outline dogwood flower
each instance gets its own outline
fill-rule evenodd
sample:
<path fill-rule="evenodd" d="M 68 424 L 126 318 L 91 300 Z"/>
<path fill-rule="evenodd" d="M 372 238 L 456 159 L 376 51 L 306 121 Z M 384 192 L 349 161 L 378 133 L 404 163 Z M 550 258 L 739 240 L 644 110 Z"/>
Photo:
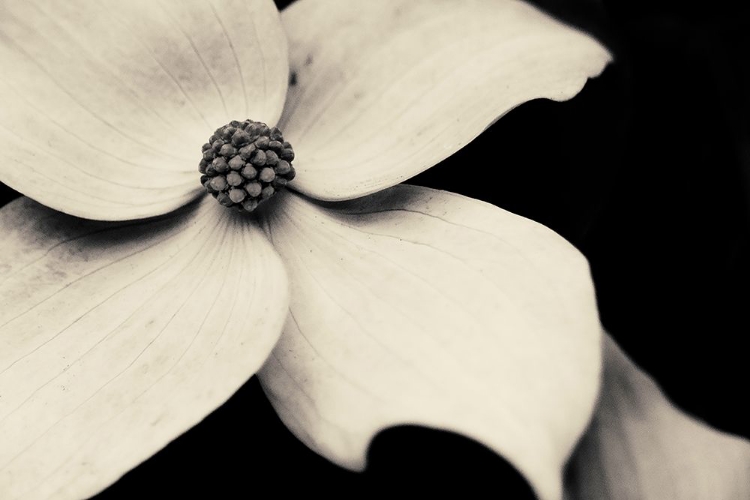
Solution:
<path fill-rule="evenodd" d="M 454 153 L 514 106 L 534 98 L 569 99 L 605 67 L 611 56 L 598 42 L 521 2 L 506 0 L 419 0 L 357 3 L 340 0 L 300 0 L 280 16 L 269 0 L 175 1 L 162 2 L 1 2 L 0 57 L 6 70 L 1 78 L 0 180 L 26 195 L 0 210 L 4 239 L 0 267 L 0 488 L 3 498 L 75 498 L 99 491 L 210 413 L 256 372 L 284 423 L 309 447 L 340 465 L 361 470 L 369 440 L 381 429 L 404 422 L 454 430 L 483 442 L 519 468 L 542 499 L 561 498 L 561 470 L 591 416 L 599 385 L 601 332 L 586 259 L 551 230 L 490 205 L 446 192 L 398 184 Z M 218 127 L 247 118 L 279 128 L 294 147 L 295 179 L 248 214 L 226 209 L 206 195 L 196 173 L 202 146 Z M 253 194 L 247 184 L 249 173 L 235 199 L 222 180 L 211 188 L 225 204 L 241 204 Z M 487 165 L 468 165 L 456 174 L 491 183 Z"/>

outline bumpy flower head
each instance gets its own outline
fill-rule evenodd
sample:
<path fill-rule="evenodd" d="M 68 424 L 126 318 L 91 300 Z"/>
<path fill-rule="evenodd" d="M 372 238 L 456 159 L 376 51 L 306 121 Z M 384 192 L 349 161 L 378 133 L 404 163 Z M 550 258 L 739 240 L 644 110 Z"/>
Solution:
<path fill-rule="evenodd" d="M 291 163 L 294 158 L 294 152 L 290 144 L 284 140 L 282 133 L 277 127 L 269 128 L 266 124 L 247 119 L 243 122 L 233 121 L 217 130 L 202 147 L 203 158 L 200 162 L 201 184 L 225 207 L 236 207 L 242 211 L 253 212 L 260 202 L 269 198 L 295 177 L 295 171 Z"/>

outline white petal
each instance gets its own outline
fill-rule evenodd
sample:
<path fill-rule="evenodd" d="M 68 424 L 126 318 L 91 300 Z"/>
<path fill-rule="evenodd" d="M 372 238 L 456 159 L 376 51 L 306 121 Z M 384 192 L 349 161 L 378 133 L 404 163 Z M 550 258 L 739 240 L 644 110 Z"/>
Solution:
<path fill-rule="evenodd" d="M 545 227 L 482 202 L 444 192 L 408 186 L 399 186 L 367 198 L 321 208 L 294 194 L 282 198 L 269 211 L 267 229 L 290 274 L 292 301 L 284 334 L 259 376 L 282 420 L 312 449 L 341 465 L 357 469 L 364 467 L 366 448 L 375 433 L 394 424 L 413 423 L 456 431 L 482 442 L 504 456 L 525 475 L 543 500 L 559 498 L 561 467 L 586 424 L 592 410 L 598 386 L 600 363 L 600 329 L 586 260 L 568 243 Z"/>
<path fill-rule="evenodd" d="M 0 497 L 4 499 L 27 498 L 79 498 L 96 493 L 179 435 L 227 400 L 262 364 L 278 338 L 287 313 L 288 289 L 284 268 L 262 232 L 247 220 L 225 209 L 209 198 L 184 208 L 165 218 L 134 223 L 107 224 L 77 219 L 54 212 L 24 197 L 0 210 L 0 228 L 4 237 L 0 254 L 0 466 Z"/>
<path fill-rule="evenodd" d="M 0 180 L 41 203 L 72 215 L 101 220 L 133 219 L 165 213 L 188 202 L 200 192 L 197 169 L 202 147 L 214 130 L 234 119 L 254 118 L 274 123 L 280 115 L 288 80 L 287 45 L 277 10 L 271 0 L 170 1 L 1 1 L 0 6 L 0 60 L 6 70 L 0 78 Z"/>
<path fill-rule="evenodd" d="M 605 337 L 605 379 L 599 406 L 591 426 L 573 457 L 569 500 L 704 500 L 734 500 L 750 498 L 750 441 L 718 431 L 686 414 L 671 404 L 651 378 L 634 364 L 611 338 Z"/>
<path fill-rule="evenodd" d="M 587 78 L 598 75 L 610 58 L 608 51 L 592 38 L 552 19 L 527 4 L 513 0 L 401 0 L 365 2 L 342 0 L 299 0 L 281 14 L 288 34 L 293 81 L 280 127 L 297 152 L 295 189 L 323 200 L 350 199 L 392 186 L 430 167 L 463 147 L 502 115 L 523 102 L 542 97 L 558 100 L 570 99 L 582 88 Z"/>

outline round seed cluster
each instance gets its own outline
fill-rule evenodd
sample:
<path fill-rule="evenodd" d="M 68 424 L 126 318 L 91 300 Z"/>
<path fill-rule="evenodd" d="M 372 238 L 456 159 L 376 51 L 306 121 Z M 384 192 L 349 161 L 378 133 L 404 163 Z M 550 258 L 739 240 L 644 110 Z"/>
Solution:
<path fill-rule="evenodd" d="M 294 153 L 290 144 L 284 141 L 281 131 L 277 128 L 270 128 L 264 123 L 247 120 L 243 122 L 233 121 L 217 130 L 202 147 L 203 158 L 200 162 L 201 184 L 225 207 L 236 207 L 242 211 L 252 212 L 260 202 L 269 198 L 295 177 L 295 171 L 291 163 L 294 158 Z"/>

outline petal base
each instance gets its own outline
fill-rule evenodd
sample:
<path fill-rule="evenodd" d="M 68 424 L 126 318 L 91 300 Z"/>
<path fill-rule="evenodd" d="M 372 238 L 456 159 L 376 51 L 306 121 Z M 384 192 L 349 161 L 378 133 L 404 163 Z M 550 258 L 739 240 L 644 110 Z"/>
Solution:
<path fill-rule="evenodd" d="M 363 469 L 370 438 L 386 427 L 406 423 L 455 431 L 488 445 L 522 471 L 542 499 L 559 499 L 562 466 L 589 419 L 598 388 L 600 361 L 600 332 L 594 295 L 586 261 L 573 247 L 547 228 L 481 202 L 444 192 L 400 185 L 373 196 L 340 204 L 316 205 L 289 193 L 267 212 L 267 229 L 286 264 L 293 287 L 290 313 L 283 336 L 259 376 L 280 416 L 293 432 L 314 450 L 342 466 Z"/>
<path fill-rule="evenodd" d="M 319 200 L 353 199 L 392 186 L 426 170 L 465 146 L 502 115 L 524 102 L 538 98 L 566 100 L 578 93 L 588 78 L 599 74 L 612 56 L 593 38 L 553 19 L 524 2 L 511 0 L 397 0 L 359 3 L 346 0 L 300 0 L 281 13 L 290 41 L 290 64 L 295 83 L 291 86 L 280 125 L 298 153 L 298 177 L 291 186 Z M 476 166 L 467 164 L 467 175 L 483 175 L 470 172 Z"/>
<path fill-rule="evenodd" d="M 0 209 L 0 228 L 4 236 L 0 263 L 0 498 L 79 498 L 96 493 L 179 435 L 227 400 L 259 368 L 278 339 L 287 310 L 288 290 L 284 268 L 262 232 L 238 214 L 227 211 L 208 198 L 165 217 L 137 223 L 103 224 L 62 215 L 23 197 Z"/>

